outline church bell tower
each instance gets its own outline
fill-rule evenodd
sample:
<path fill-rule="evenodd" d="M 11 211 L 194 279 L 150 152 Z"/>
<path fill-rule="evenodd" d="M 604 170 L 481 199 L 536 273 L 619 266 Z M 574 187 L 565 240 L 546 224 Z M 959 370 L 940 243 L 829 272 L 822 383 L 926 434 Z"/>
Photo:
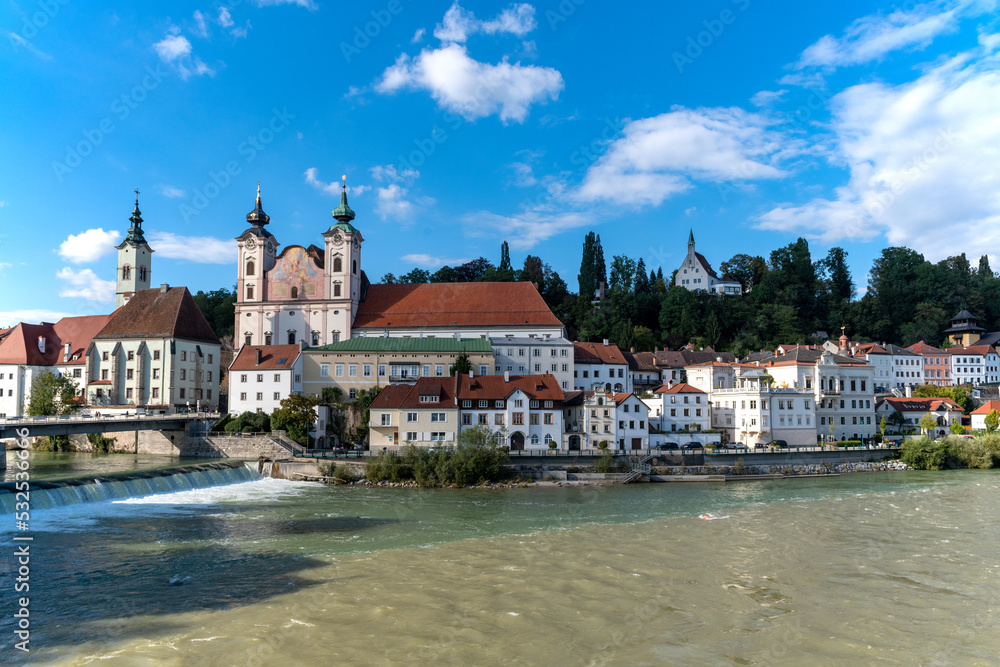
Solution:
<path fill-rule="evenodd" d="M 130 219 L 131 225 L 123 242 L 117 246 L 118 254 L 116 288 L 116 308 L 123 306 L 136 291 L 149 288 L 151 279 L 151 256 L 153 251 L 146 242 L 143 234 L 141 213 L 138 206 L 138 198 L 139 190 L 135 189 L 135 206 Z"/>

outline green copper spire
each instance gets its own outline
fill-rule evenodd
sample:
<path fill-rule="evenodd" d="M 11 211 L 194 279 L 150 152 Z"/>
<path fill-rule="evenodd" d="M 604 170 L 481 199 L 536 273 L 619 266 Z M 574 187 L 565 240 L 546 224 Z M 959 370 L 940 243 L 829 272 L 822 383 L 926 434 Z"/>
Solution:
<path fill-rule="evenodd" d="M 135 191 L 136 196 L 134 209 L 130 218 L 131 224 L 124 242 L 130 245 L 137 246 L 146 244 L 141 225 L 143 221 L 141 217 L 141 213 L 138 206 L 138 197 L 139 191 L 137 188 Z"/>
<path fill-rule="evenodd" d="M 693 229 L 690 229 L 689 233 L 689 237 L 688 244 L 692 245 L 695 243 L 693 235 Z"/>
<path fill-rule="evenodd" d="M 339 222 L 348 223 L 355 218 L 355 212 L 348 206 L 346 191 L 346 174 L 343 177 L 343 182 L 341 200 L 339 206 L 333 210 L 332 215 Z"/>

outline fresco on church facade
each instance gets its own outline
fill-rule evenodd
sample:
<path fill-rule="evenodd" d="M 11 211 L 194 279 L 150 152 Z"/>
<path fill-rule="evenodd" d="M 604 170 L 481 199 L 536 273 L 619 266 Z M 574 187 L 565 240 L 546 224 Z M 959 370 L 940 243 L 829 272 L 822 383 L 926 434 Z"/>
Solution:
<path fill-rule="evenodd" d="M 278 299 L 322 298 L 323 275 L 306 249 L 299 246 L 293 246 L 286 249 L 278 259 L 275 265 L 268 274 L 269 298 Z"/>

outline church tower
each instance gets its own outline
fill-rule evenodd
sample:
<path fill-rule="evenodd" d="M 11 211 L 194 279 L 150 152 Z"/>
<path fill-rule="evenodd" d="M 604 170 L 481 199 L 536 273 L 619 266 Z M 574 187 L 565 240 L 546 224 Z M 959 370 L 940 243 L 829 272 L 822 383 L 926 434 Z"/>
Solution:
<path fill-rule="evenodd" d="M 340 204 L 331 212 L 335 222 L 323 235 L 325 239 L 325 260 L 324 265 L 326 298 L 331 302 L 328 312 L 327 326 L 331 330 L 324 332 L 327 342 L 331 343 L 350 338 L 352 325 L 357 311 L 362 289 L 361 254 L 362 234 L 351 224 L 355 217 L 355 213 L 348 205 L 346 191 L 346 174 L 343 178 L 342 192 Z"/>
<path fill-rule="evenodd" d="M 250 317 L 240 317 L 243 311 L 240 307 L 261 304 L 267 299 L 267 271 L 271 270 L 275 264 L 277 243 L 273 235 L 264 228 L 270 221 L 269 216 L 263 211 L 259 184 L 254 208 L 245 218 L 251 226 L 238 237 L 238 268 L 235 343 L 238 348 L 242 343 L 259 345 L 270 344 L 266 339 L 271 338 L 271 331 L 267 323 L 258 319 L 265 316 L 259 307 L 246 309 Z"/>
<path fill-rule="evenodd" d="M 116 308 L 122 307 L 136 291 L 149 288 L 151 277 L 151 256 L 153 252 L 145 240 L 141 226 L 142 222 L 141 213 L 138 207 L 138 189 L 136 189 L 135 206 L 130 219 L 131 225 L 124 241 L 117 247 L 118 253 L 116 289 Z"/>

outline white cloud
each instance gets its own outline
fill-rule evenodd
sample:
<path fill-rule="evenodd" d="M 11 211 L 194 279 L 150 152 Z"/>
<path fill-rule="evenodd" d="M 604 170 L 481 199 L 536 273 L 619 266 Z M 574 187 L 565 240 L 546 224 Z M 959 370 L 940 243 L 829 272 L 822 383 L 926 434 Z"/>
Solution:
<path fill-rule="evenodd" d="M 0 311 L 0 328 L 4 328 L 15 325 L 21 322 L 32 324 L 39 324 L 42 322 L 47 322 L 54 323 L 65 317 L 75 316 L 70 313 L 40 309 L 23 309 L 25 310 L 4 311 Z"/>
<path fill-rule="evenodd" d="M 539 182 L 534 175 L 532 165 L 522 162 L 515 162 L 509 165 L 513 173 L 513 184 L 518 187 L 530 187 L 535 185 Z"/>
<path fill-rule="evenodd" d="M 9 205 L 9 202 L 4 200 L 0 200 L 0 208 L 2 208 Z"/>
<path fill-rule="evenodd" d="M 222 6 L 219 9 L 217 21 L 220 26 L 224 28 L 228 28 L 234 25 L 229 8 Z"/>
<path fill-rule="evenodd" d="M 534 7 L 525 3 L 519 3 L 505 9 L 494 19 L 490 21 L 477 20 L 472 12 L 461 7 L 457 1 L 447 10 L 442 23 L 435 26 L 434 36 L 444 42 L 464 43 L 470 35 L 477 33 L 493 34 L 498 33 L 507 33 L 522 36 L 534 30 L 537 26 Z"/>
<path fill-rule="evenodd" d="M 408 189 L 403 187 L 396 183 L 392 183 L 385 187 L 377 187 L 376 192 L 377 198 L 375 212 L 383 219 L 392 218 L 404 222 L 409 220 L 414 212 L 414 204 L 407 199 Z"/>
<path fill-rule="evenodd" d="M 57 272 L 56 277 L 67 283 L 58 293 L 60 297 L 73 298 L 81 298 L 94 301 L 114 301 L 116 290 L 116 285 L 114 281 L 101 279 L 90 269 L 75 270 L 67 266 Z"/>
<path fill-rule="evenodd" d="M 753 105 L 760 107 L 764 107 L 781 100 L 787 92 L 786 88 L 776 91 L 762 90 L 753 95 L 750 100 Z"/>
<path fill-rule="evenodd" d="M 595 221 L 594 217 L 586 213 L 573 211 L 553 213 L 543 211 L 536 208 L 513 216 L 504 216 L 485 211 L 467 215 L 464 219 L 468 224 L 465 229 L 468 236 L 479 237 L 495 235 L 509 240 L 510 246 L 515 249 L 524 250 L 530 249 L 539 243 L 568 230 L 594 225 Z"/>
<path fill-rule="evenodd" d="M 147 234 L 149 245 L 155 252 L 157 258 L 179 259 L 196 263 L 211 264 L 231 264 L 237 256 L 237 245 L 235 240 L 229 239 L 219 239 L 212 237 L 184 236 L 168 232 L 155 231 Z"/>
<path fill-rule="evenodd" d="M 41 51 L 30 42 L 20 35 L 13 32 L 7 32 L 9 41 L 15 53 L 17 52 L 19 48 L 24 48 L 44 60 L 52 60 L 53 58 L 48 54 Z"/>
<path fill-rule="evenodd" d="M 173 186 L 167 185 L 160 185 L 160 191 L 163 196 L 170 198 L 183 198 L 186 194 L 184 190 Z"/>
<path fill-rule="evenodd" d="M 311 186 L 323 191 L 328 194 L 339 196 L 341 192 L 341 181 L 336 181 L 327 183 L 318 179 L 318 169 L 314 167 L 309 167 L 304 174 L 306 183 Z"/>
<path fill-rule="evenodd" d="M 688 109 L 676 106 L 672 111 L 654 117 L 628 122 L 608 145 L 606 152 L 590 167 L 574 196 L 578 200 L 588 202 L 603 200 L 635 206 L 658 205 L 667 198 L 692 187 L 691 178 L 716 182 L 782 178 L 787 174 L 778 165 L 782 158 L 801 150 L 799 144 L 767 128 L 769 121 L 763 116 L 735 108 Z"/>
<path fill-rule="evenodd" d="M 970 62 L 968 53 L 930 69 L 913 82 L 896 86 L 881 83 L 857 84 L 832 98 L 835 162 L 850 169 L 850 179 L 836 190 L 834 199 L 819 198 L 802 205 L 788 204 L 776 207 L 758 218 L 759 228 L 806 234 L 832 242 L 846 238 L 868 238 L 884 232 L 892 245 L 904 245 L 936 259 L 978 248 L 983 249 L 1000 246 L 1000 172 L 992 168 L 1000 154 L 1000 117 L 995 100 L 1000 99 L 1000 78 L 995 55 Z"/>
<path fill-rule="evenodd" d="M 452 259 L 435 257 L 428 254 L 419 253 L 403 255 L 400 260 L 428 269 L 435 269 L 446 265 L 454 267 L 464 264 L 472 260 L 469 258 L 462 258 Z"/>
<path fill-rule="evenodd" d="M 192 32 L 200 37 L 205 38 L 209 36 L 207 23 L 205 15 L 199 10 L 194 10 L 193 16 L 195 23 L 195 27 Z"/>
<path fill-rule="evenodd" d="M 316 4 L 313 0 L 253 0 L 254 4 L 259 7 L 290 5 L 302 7 L 311 11 L 316 11 L 318 8 Z"/>
<path fill-rule="evenodd" d="M 411 39 L 411 43 L 418 43 L 422 41 L 426 32 L 425 28 L 418 28 Z"/>
<path fill-rule="evenodd" d="M 192 47 L 190 42 L 186 37 L 176 34 L 167 35 L 163 40 L 153 45 L 153 47 L 160 59 L 167 63 L 172 63 L 191 54 Z"/>
<path fill-rule="evenodd" d="M 89 263 L 95 261 L 104 256 L 115 252 L 115 248 L 120 242 L 122 238 L 121 234 L 113 230 L 106 231 L 101 228 L 87 230 L 79 234 L 70 235 L 59 245 L 58 254 L 65 259 L 75 264 Z"/>
<path fill-rule="evenodd" d="M 5 262 L 0 262 L 0 273 L 2 273 L 4 269 L 9 268 L 13 264 Z"/>
<path fill-rule="evenodd" d="M 464 45 L 452 43 L 438 49 L 424 49 L 416 58 L 402 53 L 393 65 L 387 68 L 375 86 L 377 91 L 384 94 L 395 93 L 402 89 L 427 90 L 439 105 L 470 120 L 496 113 L 503 122 L 514 121 L 523 122 L 532 104 L 556 99 L 565 85 L 561 74 L 552 68 L 511 64 L 506 58 L 496 65 L 476 61 L 469 56 Z"/>
<path fill-rule="evenodd" d="M 395 166 L 391 165 L 377 165 L 371 168 L 370 172 L 373 178 L 380 182 L 390 181 L 393 182 L 402 182 L 411 183 L 420 176 L 419 171 L 412 169 L 405 169 L 400 173 Z"/>
<path fill-rule="evenodd" d="M 841 36 L 826 35 L 804 50 L 795 68 L 818 67 L 832 70 L 837 67 L 855 65 L 880 60 L 893 51 L 904 49 L 922 49 L 929 45 L 936 37 L 956 30 L 961 19 L 965 16 L 974 16 L 995 11 L 996 0 L 938 0 L 902 9 L 897 9 L 887 15 L 875 14 L 856 19 Z"/>

